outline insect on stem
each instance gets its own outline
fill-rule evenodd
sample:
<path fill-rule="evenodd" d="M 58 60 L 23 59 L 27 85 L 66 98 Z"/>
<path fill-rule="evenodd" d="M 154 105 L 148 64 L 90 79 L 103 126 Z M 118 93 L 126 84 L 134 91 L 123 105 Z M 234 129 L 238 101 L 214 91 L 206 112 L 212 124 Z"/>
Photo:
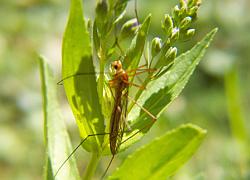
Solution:
<path fill-rule="evenodd" d="M 79 144 L 70 154 L 63 162 L 56 172 L 54 178 L 64 165 L 76 151 L 89 137 L 96 136 L 105 135 L 109 134 L 109 142 L 110 150 L 112 157 L 102 177 L 106 177 L 105 176 L 109 169 L 115 156 L 118 152 L 121 144 L 133 137 L 144 129 L 151 126 L 156 121 L 156 117 L 146 109 L 138 103 L 131 97 L 129 95 L 129 87 L 134 86 L 142 90 L 146 88 L 145 87 L 135 84 L 129 81 L 129 77 L 133 78 L 137 75 L 148 72 L 150 73 L 155 71 L 155 69 L 145 69 L 148 64 L 139 66 L 137 69 L 126 71 L 123 69 L 122 64 L 120 60 L 117 60 L 111 63 L 111 68 L 114 72 L 111 80 L 109 80 L 109 85 L 114 99 L 114 103 L 110 119 L 110 126 L 109 133 L 100 133 L 89 135 L 82 140 Z M 127 115 L 128 100 L 135 104 L 139 107 L 152 119 L 152 123 L 144 127 L 133 134 L 125 140 L 123 140 L 123 136 L 125 131 L 125 127 L 127 127 L 127 123 L 126 119 Z M 73 76 L 64 78 L 61 82 Z M 88 75 L 83 73 L 82 75 Z"/>

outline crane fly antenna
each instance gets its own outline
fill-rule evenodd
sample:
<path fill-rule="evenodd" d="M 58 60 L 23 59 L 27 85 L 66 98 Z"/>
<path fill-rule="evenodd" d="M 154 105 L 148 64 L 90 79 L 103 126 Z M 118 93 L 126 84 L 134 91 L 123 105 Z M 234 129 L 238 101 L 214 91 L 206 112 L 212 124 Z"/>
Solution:
<path fill-rule="evenodd" d="M 55 174 L 54 177 L 55 178 L 61 169 L 65 164 L 72 156 L 76 151 L 89 137 L 102 135 L 111 134 L 109 133 L 100 133 L 98 134 L 93 134 L 89 135 L 82 140 L 74 149 L 70 154 L 63 162 L 58 169 Z"/>
<path fill-rule="evenodd" d="M 91 75 L 96 74 L 100 74 L 104 73 L 105 74 L 109 72 L 85 72 L 83 73 L 78 73 L 71 75 L 68 76 L 62 79 L 58 82 L 57 81 L 57 85 L 63 85 L 63 81 L 67 80 L 68 79 L 76 76 Z"/>

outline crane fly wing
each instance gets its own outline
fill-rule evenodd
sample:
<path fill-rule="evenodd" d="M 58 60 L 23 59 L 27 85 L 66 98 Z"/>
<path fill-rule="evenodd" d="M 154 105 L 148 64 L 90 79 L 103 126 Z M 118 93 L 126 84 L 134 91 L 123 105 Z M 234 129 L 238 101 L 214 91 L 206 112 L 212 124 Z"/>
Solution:
<path fill-rule="evenodd" d="M 122 110 L 121 119 L 119 125 L 119 140 L 117 146 L 119 147 L 121 145 L 124 133 L 126 126 L 127 116 L 128 100 L 128 88 L 126 88 L 124 94 L 122 96 L 122 108 L 123 106 Z"/>

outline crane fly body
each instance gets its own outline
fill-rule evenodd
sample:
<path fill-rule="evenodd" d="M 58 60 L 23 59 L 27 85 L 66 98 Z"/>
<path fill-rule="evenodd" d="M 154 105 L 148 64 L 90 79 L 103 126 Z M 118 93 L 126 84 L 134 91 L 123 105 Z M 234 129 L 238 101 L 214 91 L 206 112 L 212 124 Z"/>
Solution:
<path fill-rule="evenodd" d="M 128 87 L 129 85 L 128 80 L 129 78 L 127 73 L 122 67 L 121 61 L 117 60 L 118 61 L 114 61 L 111 65 L 112 70 L 114 71 L 113 78 L 109 82 L 110 87 L 114 89 L 114 104 L 110 120 L 110 134 L 109 138 L 110 150 L 113 155 L 117 153 L 119 146 L 122 140 L 124 129 L 125 127 L 127 103 Z"/>

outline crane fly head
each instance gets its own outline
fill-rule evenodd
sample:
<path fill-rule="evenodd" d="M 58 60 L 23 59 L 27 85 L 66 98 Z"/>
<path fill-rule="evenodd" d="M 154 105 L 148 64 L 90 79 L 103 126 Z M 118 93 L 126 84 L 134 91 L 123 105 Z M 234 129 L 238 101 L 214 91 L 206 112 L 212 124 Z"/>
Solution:
<path fill-rule="evenodd" d="M 119 72 L 123 70 L 122 68 L 122 64 L 120 60 L 115 60 L 117 61 L 112 62 L 111 66 L 111 70 L 114 74 Z"/>

